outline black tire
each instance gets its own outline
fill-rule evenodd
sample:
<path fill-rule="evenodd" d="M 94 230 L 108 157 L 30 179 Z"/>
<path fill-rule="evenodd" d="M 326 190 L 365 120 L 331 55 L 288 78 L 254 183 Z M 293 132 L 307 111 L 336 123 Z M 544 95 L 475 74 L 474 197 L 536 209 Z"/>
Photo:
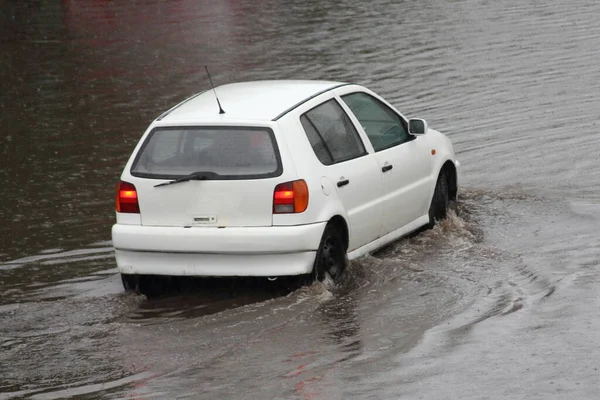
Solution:
<path fill-rule="evenodd" d="M 121 278 L 124 289 L 127 292 L 139 293 L 139 288 L 138 284 L 139 280 L 139 276 L 138 275 L 128 274 L 121 274 Z"/>
<path fill-rule="evenodd" d="M 166 277 L 145 275 L 125 274 L 120 274 L 125 291 L 137 294 L 142 294 L 151 297 L 158 296 L 166 292 L 167 281 Z"/>
<path fill-rule="evenodd" d="M 347 256 L 341 233 L 334 225 L 328 224 L 325 229 L 317 253 L 311 276 L 313 281 L 324 281 L 328 273 L 333 280 L 339 279 L 345 268 L 347 263 Z"/>
<path fill-rule="evenodd" d="M 449 198 L 448 181 L 446 173 L 442 170 L 438 178 L 429 210 L 429 221 L 428 228 L 433 228 L 436 222 L 446 218 L 449 204 Z"/>

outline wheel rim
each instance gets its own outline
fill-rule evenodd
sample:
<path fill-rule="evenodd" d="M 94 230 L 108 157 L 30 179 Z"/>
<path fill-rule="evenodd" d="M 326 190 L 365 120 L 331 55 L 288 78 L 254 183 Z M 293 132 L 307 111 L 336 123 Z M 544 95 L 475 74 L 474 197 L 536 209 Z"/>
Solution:
<path fill-rule="evenodd" d="M 319 277 L 321 279 L 325 278 L 325 274 L 328 273 L 332 278 L 336 277 L 339 271 L 340 266 L 339 255 L 339 249 L 329 235 L 324 242 L 321 254 Z"/>

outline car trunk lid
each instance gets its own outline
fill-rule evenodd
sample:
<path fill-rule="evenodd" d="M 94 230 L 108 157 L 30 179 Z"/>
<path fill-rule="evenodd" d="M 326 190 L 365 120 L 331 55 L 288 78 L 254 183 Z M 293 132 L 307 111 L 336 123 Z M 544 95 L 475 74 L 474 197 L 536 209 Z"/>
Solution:
<path fill-rule="evenodd" d="M 242 127 L 164 127 L 154 129 L 147 137 L 132 165 L 131 171 L 137 191 L 142 225 L 155 226 L 181 226 L 185 227 L 204 226 L 222 227 L 235 226 L 272 226 L 273 202 L 273 192 L 276 185 L 281 181 L 282 163 L 272 130 L 268 128 Z"/>

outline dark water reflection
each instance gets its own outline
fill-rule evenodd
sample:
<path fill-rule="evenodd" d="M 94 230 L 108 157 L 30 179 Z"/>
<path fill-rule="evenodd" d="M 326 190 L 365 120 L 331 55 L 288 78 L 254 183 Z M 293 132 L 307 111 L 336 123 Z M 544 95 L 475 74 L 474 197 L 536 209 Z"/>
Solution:
<path fill-rule="evenodd" d="M 573 398 L 593 398 L 600 388 L 591 372 L 597 352 L 598 247 L 597 216 L 600 209 L 597 120 L 599 108 L 600 4 L 587 1 L 386 1 L 168 1 L 0 1 L 0 337 L 0 399 L 23 396 L 101 398 L 190 395 L 211 398 L 394 398 L 402 395 L 435 399 L 440 384 L 461 399 L 475 396 L 465 377 L 499 398 L 552 398 L 568 392 Z M 257 288 L 233 295 L 226 290 L 207 301 L 206 292 L 193 290 L 172 298 L 149 300 L 122 294 L 110 247 L 114 189 L 123 166 L 146 125 L 167 107 L 209 86 L 203 67 L 208 64 L 215 83 L 280 78 L 334 79 L 365 84 L 388 98 L 407 115 L 421 117 L 453 139 L 464 169 L 465 190 L 458 216 L 442 229 L 420 235 L 352 266 L 349 280 L 337 287 L 314 286 L 290 293 Z M 532 381 L 522 385 L 510 377 L 532 375 Z M 565 367 L 540 368 L 535 354 L 544 354 L 543 364 Z"/>

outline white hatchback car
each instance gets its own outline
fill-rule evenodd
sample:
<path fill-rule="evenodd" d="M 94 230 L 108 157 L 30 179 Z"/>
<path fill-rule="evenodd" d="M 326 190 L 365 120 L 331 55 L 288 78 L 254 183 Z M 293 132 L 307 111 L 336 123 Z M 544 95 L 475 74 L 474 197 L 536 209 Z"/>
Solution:
<path fill-rule="evenodd" d="M 449 201 L 457 198 L 460 166 L 448 137 L 428 127 L 423 119 L 408 119 L 377 94 L 359 85 L 325 81 L 282 81 L 247 82 L 224 85 L 191 97 L 159 116 L 146 130 L 125 167 L 118 188 L 116 203 L 116 224 L 111 228 L 117 266 L 126 289 L 144 292 L 154 276 L 255 276 L 272 277 L 301 275 L 323 280 L 326 273 L 335 278 L 344 268 L 348 259 L 360 257 L 445 216 Z"/>

